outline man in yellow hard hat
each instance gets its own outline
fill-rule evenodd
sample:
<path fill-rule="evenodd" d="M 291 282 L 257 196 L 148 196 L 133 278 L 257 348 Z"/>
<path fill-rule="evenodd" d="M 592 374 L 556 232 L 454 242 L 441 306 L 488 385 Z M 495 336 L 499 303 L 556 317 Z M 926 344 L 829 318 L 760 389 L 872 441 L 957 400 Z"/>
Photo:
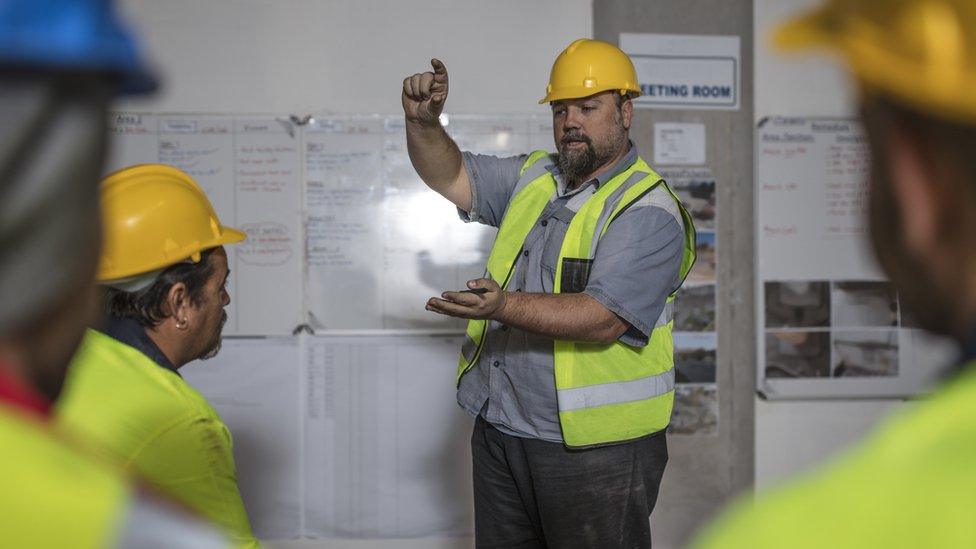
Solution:
<path fill-rule="evenodd" d="M 737 506 L 701 537 L 698 547 L 803 548 L 975 547 L 976 531 L 972 514 L 976 506 L 976 289 L 976 90 L 976 4 L 970 0 L 833 0 L 811 14 L 780 29 L 776 40 L 783 46 L 826 45 L 844 58 L 859 85 L 862 113 L 872 153 L 870 228 L 874 248 L 880 263 L 899 291 L 904 305 L 926 329 L 952 337 L 960 343 L 961 361 L 936 393 L 911 404 L 883 424 L 860 445 L 805 478 Z"/>
<path fill-rule="evenodd" d="M 61 427 L 90 443 L 93 450 L 131 469 L 226 530 L 238 547 L 257 547 L 238 489 L 229 430 L 206 400 L 180 377 L 179 369 L 192 360 L 213 357 L 219 350 L 229 297 L 225 287 L 229 272 L 224 245 L 244 240 L 243 232 L 222 225 L 204 192 L 187 174 L 171 166 L 152 164 L 129 167 L 108 176 L 100 183 L 104 244 L 96 278 L 102 286 L 106 319 L 101 326 L 89 330 L 74 360 L 57 416 Z"/>
<path fill-rule="evenodd" d="M 457 371 L 458 403 L 476 418 L 472 444 L 477 547 L 650 547 L 649 522 L 667 459 L 665 432 L 671 414 L 674 384 L 671 301 L 694 261 L 695 236 L 691 218 L 661 178 L 639 156 L 628 136 L 633 114 L 632 98 L 640 94 L 633 65 L 624 52 L 605 42 L 583 39 L 572 43 L 556 58 L 543 102 L 551 106 L 557 154 L 540 151 L 505 159 L 462 152 L 437 121 L 448 96 L 448 73 L 442 61 L 431 60 L 433 71 L 405 78 L 402 95 L 409 155 L 416 170 L 427 185 L 456 205 L 462 219 L 500 227 L 483 278 L 470 281 L 466 291 L 449 291 L 427 302 L 428 311 L 470 320 Z"/>

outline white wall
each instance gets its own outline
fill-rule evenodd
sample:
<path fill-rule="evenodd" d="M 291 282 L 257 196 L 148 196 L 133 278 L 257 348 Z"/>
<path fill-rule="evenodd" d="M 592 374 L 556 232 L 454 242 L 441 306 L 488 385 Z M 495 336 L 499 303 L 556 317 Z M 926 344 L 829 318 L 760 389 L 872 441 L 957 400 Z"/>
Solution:
<path fill-rule="evenodd" d="M 765 401 L 757 399 L 755 410 L 756 416 L 756 488 L 762 490 L 817 465 L 857 441 L 885 416 L 904 405 L 898 400 L 800 401 Z"/>
<path fill-rule="evenodd" d="M 399 113 L 402 78 L 430 69 L 429 58 L 438 56 L 447 65 L 452 81 L 447 111 L 474 114 L 547 112 L 536 103 L 543 95 L 554 56 L 573 39 L 592 35 L 592 0 L 484 1 L 419 0 L 410 2 L 369 0 L 126 0 L 123 11 L 141 32 L 165 80 L 165 87 L 155 99 L 127 106 L 159 111 L 294 113 L 319 112 L 346 113 Z"/>
<path fill-rule="evenodd" d="M 854 116 L 856 112 L 856 97 L 853 88 L 842 67 L 834 57 L 820 53 L 781 53 L 771 46 L 772 35 L 777 25 L 815 6 L 821 4 L 823 0 L 755 0 L 754 16 L 755 86 L 755 115 L 757 120 L 769 115 L 828 116 Z"/>
<path fill-rule="evenodd" d="M 813 466 L 858 440 L 885 415 L 902 406 L 899 400 L 804 401 L 765 401 L 756 399 L 756 447 L 755 460 L 756 486 L 761 489 Z M 755 0 L 755 115 L 757 120 L 772 115 L 821 116 L 854 116 L 856 112 L 856 96 L 853 87 L 834 58 L 815 54 L 780 54 L 770 46 L 770 34 L 777 24 L 810 7 L 820 4 L 820 0 Z"/>
<path fill-rule="evenodd" d="M 573 39 L 592 36 L 592 0 L 481 1 L 417 0 L 410 2 L 369 0 L 122 0 L 122 13 L 137 28 L 165 83 L 162 91 L 151 99 L 119 103 L 118 109 L 161 112 L 274 113 L 400 113 L 400 93 L 403 77 L 429 69 L 429 58 L 440 57 L 449 68 L 451 89 L 446 109 L 452 113 L 479 114 L 548 112 L 536 103 L 544 94 L 549 70 L 556 55 Z M 308 540 L 274 543 L 274 547 L 349 549 L 441 549 L 472 546 L 470 539 L 418 540 Z"/>

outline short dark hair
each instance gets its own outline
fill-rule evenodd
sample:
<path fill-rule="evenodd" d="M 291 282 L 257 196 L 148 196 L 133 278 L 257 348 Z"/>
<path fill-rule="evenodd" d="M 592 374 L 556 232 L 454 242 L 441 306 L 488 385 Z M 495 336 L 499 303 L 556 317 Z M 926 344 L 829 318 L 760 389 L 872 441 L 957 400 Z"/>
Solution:
<path fill-rule="evenodd" d="M 215 270 L 210 259 L 215 249 L 203 251 L 200 262 L 182 262 L 166 268 L 151 285 L 135 292 L 128 292 L 110 287 L 104 287 L 103 301 L 105 312 L 111 316 L 134 319 L 144 327 L 155 327 L 168 317 L 165 307 L 167 296 L 173 285 L 181 282 L 186 286 L 188 299 L 195 305 L 201 302 L 205 285 Z"/>
<path fill-rule="evenodd" d="M 624 103 L 633 99 L 631 92 L 625 93 L 621 93 L 617 92 L 619 93 L 614 94 L 616 99 L 616 105 L 618 109 L 622 109 Z"/>
<path fill-rule="evenodd" d="M 883 96 L 875 96 L 868 100 L 868 108 L 873 113 L 881 113 L 893 121 L 919 141 L 929 145 L 930 153 L 938 156 L 937 161 L 944 166 L 947 162 L 966 187 L 971 187 L 976 180 L 976 125 L 969 121 L 962 121 L 938 115 L 923 112 L 898 100 Z"/>
<path fill-rule="evenodd" d="M 944 188 L 941 194 L 944 201 L 951 202 L 951 207 L 945 207 L 946 215 L 942 219 L 947 238 L 961 237 L 969 241 L 976 231 L 976 181 L 976 124 L 966 121 L 953 120 L 943 116 L 924 112 L 901 101 L 884 96 L 876 95 L 868 98 L 862 113 L 875 141 L 889 126 L 899 128 L 925 149 L 925 155 L 936 173 L 937 178 Z M 872 151 L 881 161 L 887 153 L 872 141 Z"/>

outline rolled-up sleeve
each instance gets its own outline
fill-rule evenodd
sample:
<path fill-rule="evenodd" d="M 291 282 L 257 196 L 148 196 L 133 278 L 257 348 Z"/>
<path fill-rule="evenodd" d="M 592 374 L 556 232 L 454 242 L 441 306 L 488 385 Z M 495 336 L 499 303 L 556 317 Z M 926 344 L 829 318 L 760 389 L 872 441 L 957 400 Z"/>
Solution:
<path fill-rule="evenodd" d="M 673 215 L 660 207 L 646 206 L 625 212 L 612 222 L 599 243 L 584 292 L 630 324 L 630 328 L 619 338 L 622 343 L 637 347 L 646 345 L 668 297 L 678 287 L 683 249 L 683 230 Z"/>
<path fill-rule="evenodd" d="M 509 157 L 500 157 L 476 154 L 464 151 L 462 155 L 464 166 L 471 186 L 472 206 L 470 213 L 458 209 L 459 216 L 466 222 L 476 221 L 491 226 L 499 226 L 519 178 L 520 170 L 528 155 L 521 155 Z"/>

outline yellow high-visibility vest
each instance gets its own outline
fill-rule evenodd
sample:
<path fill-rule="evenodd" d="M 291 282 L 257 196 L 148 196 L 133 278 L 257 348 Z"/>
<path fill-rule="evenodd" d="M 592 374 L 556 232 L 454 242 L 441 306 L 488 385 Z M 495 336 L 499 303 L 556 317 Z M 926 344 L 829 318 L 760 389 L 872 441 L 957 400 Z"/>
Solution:
<path fill-rule="evenodd" d="M 760 496 L 753 503 L 751 495 L 747 496 L 700 536 L 693 546 L 700 549 L 731 548 L 769 549 L 776 548 L 806 549 L 937 548 L 976 547 L 976 400 L 976 364 L 970 364 L 965 371 L 931 397 L 908 404 L 880 427 L 864 442 L 820 469 L 796 481 Z"/>
<path fill-rule="evenodd" d="M 565 444 L 570 447 L 583 447 L 630 440 L 660 431 L 668 425 L 672 411 L 674 382 L 672 329 L 674 294 L 671 294 L 646 346 L 634 347 L 618 342 L 604 344 L 554 340 L 555 383 L 560 423 Z M 696 235 L 691 216 L 671 188 L 639 157 L 634 164 L 598 188 L 577 211 L 567 229 L 557 261 L 553 293 L 561 293 L 564 260 L 592 261 L 600 238 L 620 214 L 655 188 L 664 188 L 675 202 L 684 227 L 685 243 L 679 278 L 683 281 L 694 264 Z M 504 288 L 508 285 L 526 237 L 557 190 L 556 181 L 546 167 L 551 161 L 546 151 L 535 151 L 526 161 L 501 224 L 488 260 L 487 274 Z M 456 382 L 479 361 L 490 324 L 482 319 L 468 322 L 466 341 L 459 361 Z"/>
<path fill-rule="evenodd" d="M 130 492 L 120 471 L 98 464 L 70 447 L 52 434 L 49 427 L 0 402 L 0 469 L 3 479 L 0 483 L 0 545 L 14 548 L 103 548 L 113 546 L 121 529 Z"/>
<path fill-rule="evenodd" d="M 92 450 L 138 474 L 224 529 L 233 542 L 240 547 L 260 547 L 253 535 L 238 487 L 230 432 L 215 411 L 200 394 L 175 373 L 160 366 L 138 350 L 96 330 L 89 330 L 71 365 L 64 393 L 56 409 L 56 418 L 62 429 L 89 443 Z"/>

